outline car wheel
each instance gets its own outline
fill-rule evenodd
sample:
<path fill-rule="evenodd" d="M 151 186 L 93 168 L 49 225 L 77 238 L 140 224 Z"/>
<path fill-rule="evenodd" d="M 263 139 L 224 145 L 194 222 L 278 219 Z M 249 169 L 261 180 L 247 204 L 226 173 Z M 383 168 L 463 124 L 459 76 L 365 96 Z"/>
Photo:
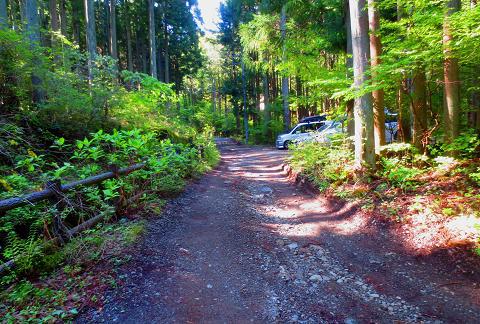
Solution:
<path fill-rule="evenodd" d="M 290 141 L 285 141 L 284 144 L 284 148 L 288 150 L 290 145 Z"/>

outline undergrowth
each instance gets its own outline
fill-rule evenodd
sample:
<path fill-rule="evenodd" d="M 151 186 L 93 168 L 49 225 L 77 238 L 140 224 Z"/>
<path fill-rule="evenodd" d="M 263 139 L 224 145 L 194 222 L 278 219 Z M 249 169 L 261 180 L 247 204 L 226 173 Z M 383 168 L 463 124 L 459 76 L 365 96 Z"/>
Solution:
<path fill-rule="evenodd" d="M 65 182 L 89 177 L 109 169 L 109 165 L 115 164 L 119 167 L 126 167 L 137 162 L 145 162 L 147 167 L 125 176 L 105 181 L 97 186 L 88 187 L 66 194 L 61 204 L 42 203 L 34 206 L 26 206 L 8 211 L 0 220 L 0 242 L 3 261 L 18 259 L 17 272 L 26 273 L 39 270 L 38 260 L 44 258 L 44 241 L 50 239 L 54 236 L 52 215 L 59 214 L 66 226 L 71 228 L 95 215 L 104 214 L 106 219 L 114 219 L 128 209 L 132 199 L 142 201 L 152 195 L 160 197 L 172 196 L 180 192 L 185 184 L 185 180 L 203 173 L 218 161 L 218 153 L 208 134 L 199 136 L 193 145 L 175 144 L 168 140 L 160 140 L 154 132 L 134 129 L 127 131 L 115 131 L 109 134 L 100 131 L 89 137 L 71 144 L 59 138 L 53 146 L 69 155 L 70 159 L 62 163 L 49 159 L 30 150 L 27 156 L 18 159 L 15 171 L 1 178 L 3 190 L 0 194 L 0 199 L 18 195 L 25 191 L 40 188 L 49 179 L 61 179 Z"/>
<path fill-rule="evenodd" d="M 126 253 L 126 249 L 138 239 L 145 230 L 145 220 L 136 220 L 125 223 L 99 225 L 95 228 L 86 231 L 48 257 L 46 262 L 56 263 L 55 273 L 42 275 L 39 280 L 33 280 L 26 278 L 20 279 L 13 285 L 6 286 L 0 295 L 2 302 L 0 306 L 0 317 L 6 322 L 10 323 L 27 321 L 44 322 L 71 321 L 84 306 L 99 304 L 103 290 L 117 287 L 117 281 L 115 274 L 115 268 L 131 260 L 131 255 Z M 104 267 L 94 267 L 94 264 L 104 263 Z M 59 263 L 64 266 L 58 267 Z M 3 278 L 4 281 L 9 278 Z"/>
<path fill-rule="evenodd" d="M 446 145 L 437 145 L 429 148 L 429 156 L 421 154 L 410 144 L 396 143 L 384 146 L 377 158 L 377 171 L 359 177 L 353 167 L 353 156 L 347 138 L 330 145 L 311 142 L 302 143 L 292 148 L 290 163 L 295 170 L 307 176 L 320 191 L 326 192 L 342 199 L 360 202 L 363 211 L 376 212 L 396 222 L 408 221 L 410 215 L 421 213 L 434 219 L 439 215 L 445 218 L 461 217 L 467 219 L 474 217 L 480 225 L 480 162 L 477 158 L 480 154 L 480 138 L 476 135 L 468 133 L 461 136 L 453 143 Z M 475 250 L 480 254 L 480 249 Z"/>
<path fill-rule="evenodd" d="M 37 319 L 42 322 L 72 319 L 78 311 L 78 305 L 84 303 L 84 297 L 73 297 L 67 292 L 73 288 L 80 295 L 85 293 L 84 286 L 92 283 L 82 281 L 86 271 L 98 262 L 107 260 L 113 268 L 129 261 L 128 255 L 123 255 L 124 248 L 137 240 L 144 231 L 145 223 L 142 219 L 160 214 L 165 198 L 174 196 L 182 191 L 188 179 L 197 177 L 219 163 L 219 154 L 212 140 L 212 131 L 207 127 L 191 141 L 184 143 L 175 143 L 168 139 L 164 139 L 155 132 L 136 129 L 108 132 L 99 131 L 81 140 L 70 142 L 62 138 L 56 139 L 50 149 L 61 156 L 38 154 L 32 149 L 16 158 L 15 170 L 2 170 L 0 200 L 42 188 L 47 180 L 61 179 L 63 183 L 89 177 L 109 170 L 113 164 L 120 168 L 141 162 L 147 163 L 145 168 L 91 187 L 83 187 L 68 193 L 56 204 L 45 202 L 13 209 L 0 218 L 0 263 L 15 260 L 14 269 L 2 277 L 0 285 L 5 289 L 1 297 L 0 316 L 10 322 Z M 99 214 L 104 215 L 102 223 L 91 229 L 83 231 L 80 235 L 63 245 L 54 240 L 57 234 L 53 223 L 54 215 L 60 215 L 63 224 L 69 229 Z M 72 279 L 64 284 L 55 280 L 64 275 Z M 95 280 L 101 280 L 94 274 Z"/>

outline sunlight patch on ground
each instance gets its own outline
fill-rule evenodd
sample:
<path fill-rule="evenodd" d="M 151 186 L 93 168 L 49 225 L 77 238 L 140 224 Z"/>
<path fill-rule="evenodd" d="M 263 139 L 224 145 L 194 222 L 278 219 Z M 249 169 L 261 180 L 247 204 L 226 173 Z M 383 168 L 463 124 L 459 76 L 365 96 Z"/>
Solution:
<path fill-rule="evenodd" d="M 479 240 L 479 233 L 477 229 L 480 225 L 480 220 L 473 215 L 459 215 L 445 224 L 445 228 L 452 235 L 451 241 L 456 241 L 458 242 L 470 240 Z"/>

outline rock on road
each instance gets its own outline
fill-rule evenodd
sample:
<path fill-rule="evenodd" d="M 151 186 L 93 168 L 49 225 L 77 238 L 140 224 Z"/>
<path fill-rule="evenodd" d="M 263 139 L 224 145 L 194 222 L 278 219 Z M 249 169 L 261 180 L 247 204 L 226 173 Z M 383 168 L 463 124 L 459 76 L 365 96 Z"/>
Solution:
<path fill-rule="evenodd" d="M 312 323 L 374 323 L 409 322 L 440 323 L 454 322 L 475 323 L 480 322 L 480 288 L 477 276 L 464 274 L 434 258 L 417 258 L 393 240 L 385 229 L 364 225 L 351 206 L 308 194 L 290 183 L 282 169 L 286 152 L 264 147 L 250 147 L 235 145 L 227 140 L 219 141 L 223 159 L 216 169 L 188 186 L 182 195 L 168 203 L 162 216 L 151 220 L 144 240 L 135 247 L 132 260 L 119 269 L 119 287 L 107 293 L 104 308 L 84 311 L 77 322 L 162 323 L 280 323 L 289 322 Z"/>

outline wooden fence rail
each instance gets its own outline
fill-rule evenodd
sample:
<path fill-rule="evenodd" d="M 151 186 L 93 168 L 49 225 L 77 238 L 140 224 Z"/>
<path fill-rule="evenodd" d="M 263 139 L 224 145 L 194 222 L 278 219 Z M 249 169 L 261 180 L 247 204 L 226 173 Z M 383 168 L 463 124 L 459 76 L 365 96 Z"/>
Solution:
<path fill-rule="evenodd" d="M 57 183 L 58 192 L 65 193 L 79 186 L 88 186 L 100 183 L 106 180 L 115 178 L 121 175 L 125 175 L 145 167 L 145 163 L 139 163 L 128 167 L 120 169 L 112 167 L 112 171 L 107 172 L 84 179 L 68 183 L 64 185 Z M 48 186 L 47 184 L 47 188 L 41 191 L 35 192 L 19 197 L 15 197 L 3 200 L 0 201 L 0 213 L 23 206 L 55 197 L 59 193 Z"/>
<path fill-rule="evenodd" d="M 127 175 L 133 172 L 141 169 L 145 167 L 147 163 L 138 163 L 125 168 L 119 168 L 115 166 L 111 166 L 111 171 L 96 175 L 88 178 L 75 181 L 62 185 L 60 181 L 54 181 L 46 184 L 46 189 L 19 197 L 14 197 L 0 201 L 0 218 L 6 211 L 27 205 L 32 205 L 37 202 L 48 200 L 54 202 L 62 199 L 62 194 L 72 190 L 80 186 L 89 186 L 101 183 L 106 180 L 116 178 L 123 175 Z M 71 229 L 64 229 L 54 240 L 57 242 L 62 243 L 64 239 L 68 239 L 93 226 L 102 220 L 105 215 L 98 215 Z M 3 264 L 0 264 L 0 275 L 15 267 L 15 260 L 11 260 Z M 60 220 L 58 215 L 54 215 L 54 227 L 58 227 Z"/>

